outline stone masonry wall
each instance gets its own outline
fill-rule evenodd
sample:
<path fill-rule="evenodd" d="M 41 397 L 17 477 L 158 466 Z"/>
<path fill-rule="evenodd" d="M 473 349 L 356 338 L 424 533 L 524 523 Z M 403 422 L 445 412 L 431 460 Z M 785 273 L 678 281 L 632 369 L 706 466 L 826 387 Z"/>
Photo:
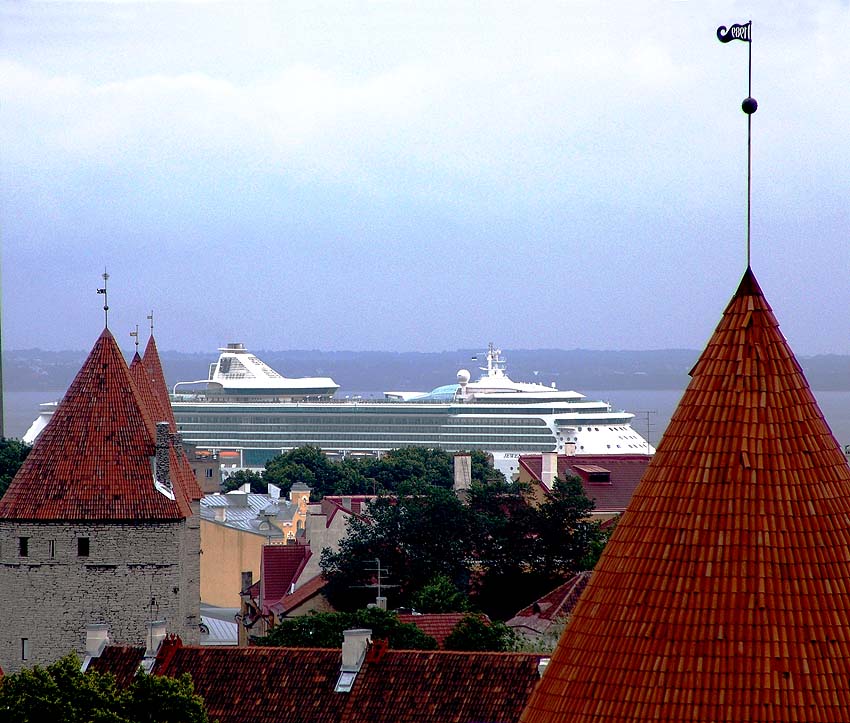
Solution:
<path fill-rule="evenodd" d="M 188 521 L 119 523 L 24 523 L 0 520 L 0 665 L 7 673 L 37 664 L 47 664 L 74 650 L 82 657 L 85 647 L 85 626 L 89 623 L 107 623 L 112 642 L 145 644 L 145 624 L 152 620 L 166 620 L 168 631 L 178 633 L 187 644 L 197 644 L 199 635 L 199 532 L 197 516 Z M 77 538 L 89 537 L 89 556 L 79 556 Z M 28 556 L 19 555 L 19 537 L 28 537 Z M 28 640 L 29 656 L 22 660 L 23 639 Z"/>

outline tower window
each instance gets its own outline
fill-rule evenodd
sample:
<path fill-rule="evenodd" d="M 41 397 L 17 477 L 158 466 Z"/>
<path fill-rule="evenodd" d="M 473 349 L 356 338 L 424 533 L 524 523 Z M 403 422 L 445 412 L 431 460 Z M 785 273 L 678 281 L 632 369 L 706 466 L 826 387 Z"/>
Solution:
<path fill-rule="evenodd" d="M 87 537 L 78 537 L 77 540 L 77 555 L 80 557 L 88 557 L 90 552 L 90 539 Z"/>
<path fill-rule="evenodd" d="M 28 660 L 30 656 L 30 649 L 29 642 L 28 638 L 21 638 L 21 660 L 24 661 Z"/>
<path fill-rule="evenodd" d="M 49 540 L 48 543 L 48 553 L 50 558 L 55 558 L 55 540 Z"/>
<path fill-rule="evenodd" d="M 18 537 L 19 557 L 27 557 L 28 553 L 29 537 Z"/>

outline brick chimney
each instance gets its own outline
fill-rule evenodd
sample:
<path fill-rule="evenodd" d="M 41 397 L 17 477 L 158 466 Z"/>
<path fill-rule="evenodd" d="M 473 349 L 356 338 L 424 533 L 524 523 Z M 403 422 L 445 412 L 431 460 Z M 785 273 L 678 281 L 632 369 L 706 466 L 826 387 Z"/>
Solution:
<path fill-rule="evenodd" d="M 342 662 L 341 671 L 346 672 L 359 672 L 365 657 L 371 638 L 372 633 L 371 629 L 350 629 L 343 632 L 344 638 L 342 646 Z"/>
<path fill-rule="evenodd" d="M 557 475 L 557 468 L 558 454 L 554 452 L 544 452 L 541 456 L 542 460 L 541 473 L 541 481 L 548 489 L 552 488 L 554 479 Z"/>
<path fill-rule="evenodd" d="M 342 648 L 342 662 L 339 676 L 334 691 L 340 693 L 350 693 L 364 661 L 371 641 L 372 630 L 368 629 L 351 629 L 343 631 L 344 638 Z"/>
<path fill-rule="evenodd" d="M 471 455 L 462 453 L 454 455 L 454 474 L 453 489 L 457 496 L 464 502 L 468 501 L 468 497 L 472 479 L 471 466 Z"/>

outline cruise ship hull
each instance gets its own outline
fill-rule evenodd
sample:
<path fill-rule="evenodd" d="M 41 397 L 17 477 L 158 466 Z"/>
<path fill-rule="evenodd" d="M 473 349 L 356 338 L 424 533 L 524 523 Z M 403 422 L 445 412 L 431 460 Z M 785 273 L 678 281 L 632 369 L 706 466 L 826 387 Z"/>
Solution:
<path fill-rule="evenodd" d="M 220 402 L 173 400 L 173 408 L 179 431 L 186 443 L 220 454 L 225 464 L 259 469 L 272 457 L 284 451 L 308 444 L 318 446 L 332 456 L 375 455 L 400 447 L 416 445 L 455 451 L 482 450 L 493 455 L 496 466 L 508 476 L 516 471 L 519 455 L 544 452 L 588 454 L 648 454 L 655 450 L 630 427 L 631 414 L 611 411 L 607 405 L 590 402 L 569 404 L 503 404 L 439 402 L 337 401 L 279 403 L 242 403 L 230 405 Z"/>

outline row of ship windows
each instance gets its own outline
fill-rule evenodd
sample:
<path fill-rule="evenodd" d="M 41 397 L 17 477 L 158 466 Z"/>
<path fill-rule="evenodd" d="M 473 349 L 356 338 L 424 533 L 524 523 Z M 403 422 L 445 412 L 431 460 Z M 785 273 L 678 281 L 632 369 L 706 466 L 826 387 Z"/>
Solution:
<path fill-rule="evenodd" d="M 415 444 L 437 445 L 441 446 L 455 442 L 465 444 L 463 435 L 452 435 L 444 434 L 437 436 L 424 435 L 406 437 L 400 440 L 396 434 L 341 434 L 305 437 L 294 435 L 261 441 L 252 436 L 248 439 L 242 439 L 236 434 L 222 434 L 218 436 L 199 436 L 185 441 L 200 447 L 211 445 L 216 447 L 239 446 L 239 442 L 248 442 L 253 446 L 278 447 L 284 444 L 289 445 L 318 444 L 324 446 L 332 446 L 338 443 L 351 442 L 367 442 L 382 443 L 397 446 Z M 527 436 L 522 437 L 492 434 L 485 437 L 476 433 L 474 439 L 481 439 L 484 447 L 490 444 L 509 444 L 550 445 L 554 444 L 554 439 L 551 435 Z"/>
<path fill-rule="evenodd" d="M 302 440 L 296 439 L 267 441 L 250 440 L 251 448 L 264 449 L 289 449 L 309 444 L 315 444 L 324 449 L 344 449 L 351 448 L 368 450 L 377 449 L 385 450 L 417 445 L 439 447 L 448 451 L 458 451 L 478 449 L 490 451 L 526 451 L 539 453 L 542 448 L 554 448 L 554 441 L 550 438 L 543 440 L 517 442 L 514 438 L 501 442 L 497 441 L 477 442 L 466 441 L 462 439 L 457 440 L 433 439 L 411 440 L 377 440 L 372 437 L 361 439 L 343 440 L 339 439 L 325 440 Z M 199 438 L 190 442 L 200 448 L 229 449 L 247 449 L 240 441 L 226 438 Z M 357 445 L 356 442 L 365 442 Z"/>
<path fill-rule="evenodd" d="M 454 407 L 450 410 L 444 406 L 435 404 L 431 409 L 428 404 L 417 404 L 415 408 L 404 407 L 394 408 L 395 403 L 378 406 L 367 403 L 359 405 L 353 404 L 344 409 L 330 409 L 326 406 L 307 403 L 295 403 L 296 407 L 287 409 L 285 414 L 281 415 L 281 410 L 273 406 L 253 408 L 249 411 L 242 407 L 230 406 L 223 409 L 220 403 L 214 408 L 208 408 L 210 413 L 192 414 L 192 408 L 182 409 L 178 408 L 174 410 L 179 421 L 192 417 L 215 418 L 217 414 L 227 414 L 226 420 L 232 421 L 250 414 L 276 417 L 287 417 L 297 420 L 303 419 L 310 414 L 319 414 L 321 419 L 327 419 L 335 416 L 359 420 L 369 416 L 385 417 L 389 415 L 410 417 L 425 416 L 463 416 L 475 414 L 479 415 L 514 416 L 555 416 L 567 414 L 590 415 L 608 414 L 612 412 L 605 406 L 569 409 L 559 408 L 521 407 L 483 408 L 477 407 L 468 411 Z"/>
<path fill-rule="evenodd" d="M 235 426 L 242 426 L 248 424 L 267 426 L 278 425 L 298 426 L 313 425 L 325 427 L 334 425 L 345 426 L 368 424 L 368 420 L 361 416 L 353 417 L 349 415 L 330 415 L 293 418 L 284 416 L 273 417 L 247 416 L 200 416 L 193 415 L 179 418 L 178 423 L 180 427 L 192 424 L 225 424 Z M 451 417 L 450 424 L 467 426 L 479 424 L 489 426 L 545 426 L 545 421 L 539 418 L 512 417 L 492 418 L 468 417 Z M 383 416 L 375 422 L 383 425 L 404 426 L 430 426 L 447 423 L 439 420 L 408 415 L 399 415 L 389 418 Z"/>

